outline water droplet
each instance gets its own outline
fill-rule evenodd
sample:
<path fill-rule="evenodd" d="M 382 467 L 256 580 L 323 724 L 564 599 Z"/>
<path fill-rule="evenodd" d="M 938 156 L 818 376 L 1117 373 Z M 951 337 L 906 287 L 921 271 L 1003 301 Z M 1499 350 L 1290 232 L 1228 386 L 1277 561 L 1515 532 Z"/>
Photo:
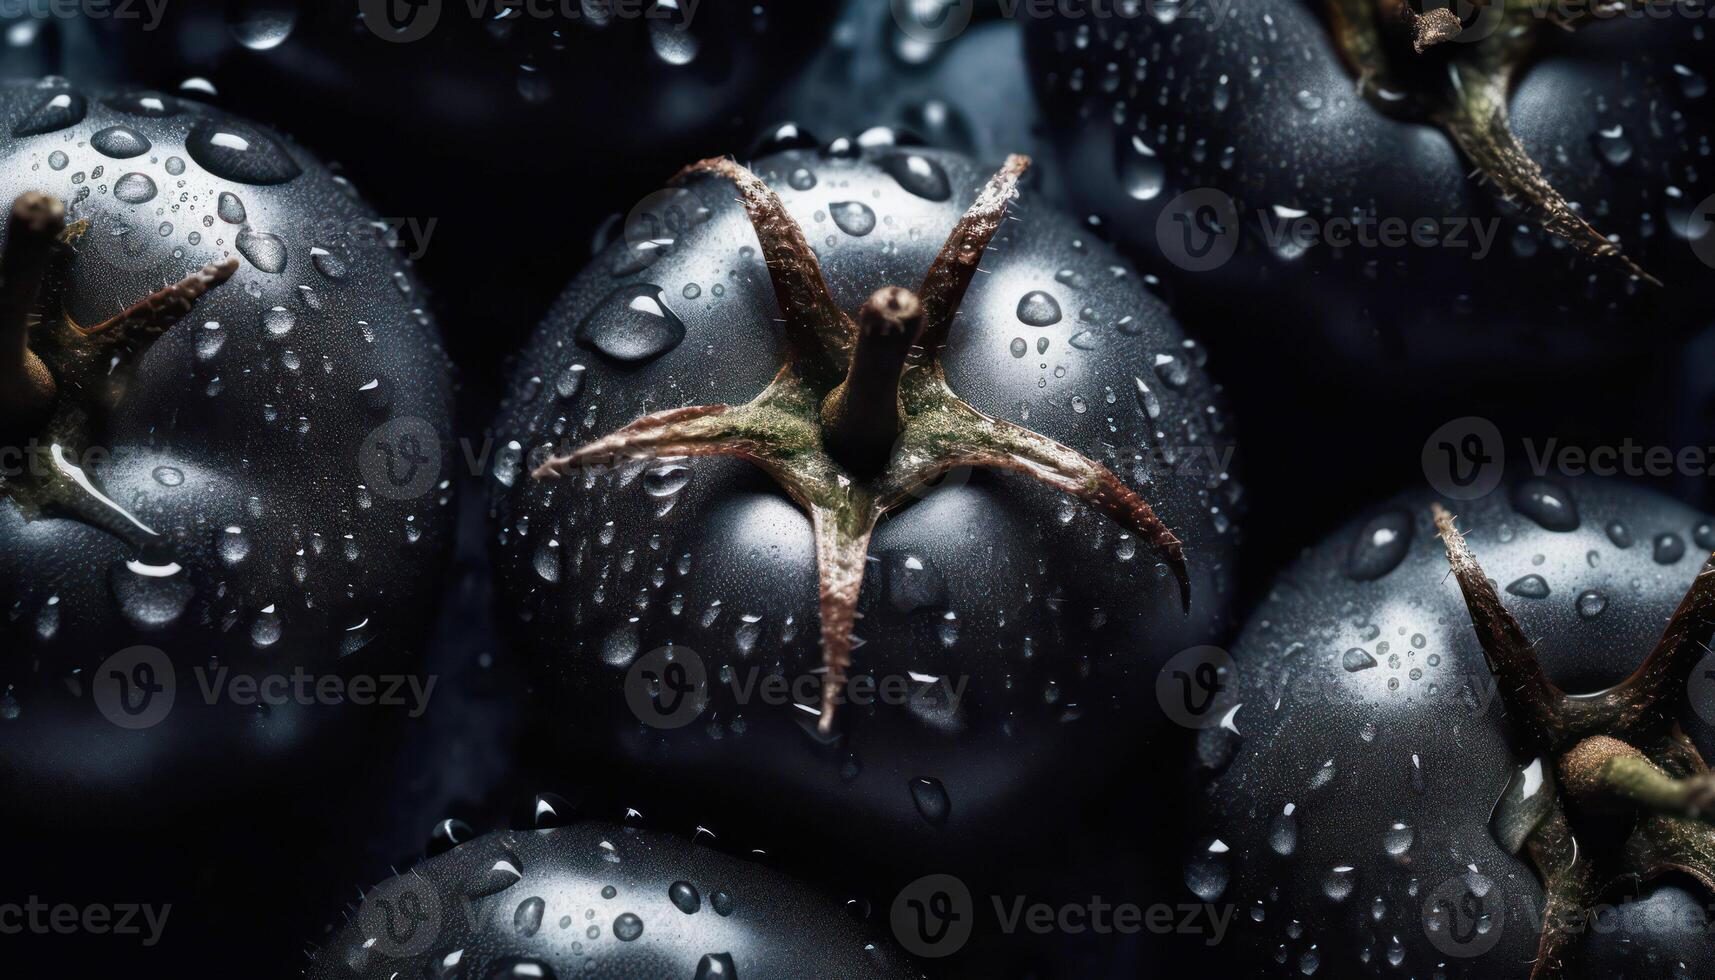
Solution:
<path fill-rule="evenodd" d="M 694 980 L 737 980 L 737 971 L 733 958 L 730 953 L 717 953 L 713 954 L 704 954 L 699 961 Z"/>
<path fill-rule="evenodd" d="M 1531 479 L 1518 484 L 1511 495 L 1512 505 L 1520 513 L 1531 519 L 1546 530 L 1558 532 L 1569 532 L 1578 528 L 1580 520 L 1577 508 L 1571 496 L 1562 488 L 1550 481 L 1542 479 Z"/>
<path fill-rule="evenodd" d="M 1684 540 L 1678 534 L 1667 532 L 1656 535 L 1653 541 L 1653 558 L 1656 563 L 1666 565 L 1677 563 L 1685 555 L 1686 547 Z"/>
<path fill-rule="evenodd" d="M 949 177 L 939 163 L 925 156 L 913 153 L 893 153 L 879 160 L 879 166 L 887 173 L 906 191 L 916 196 L 932 201 L 947 201 L 953 196 Z"/>
<path fill-rule="evenodd" d="M 1612 166 L 1621 166 L 1631 159 L 1634 151 L 1633 144 L 1625 134 L 1623 126 L 1616 125 L 1610 129 L 1598 130 L 1594 138 L 1595 147 L 1602 159 Z"/>
<path fill-rule="evenodd" d="M 99 152 L 108 157 L 118 159 L 128 159 L 147 153 L 151 147 L 150 141 L 140 133 L 128 126 L 116 125 L 99 130 L 90 139 L 90 145 Z"/>
<path fill-rule="evenodd" d="M 338 280 L 345 278 L 349 272 L 349 262 L 345 257 L 329 249 L 318 246 L 311 246 L 310 254 L 313 266 L 321 273 L 329 279 Z"/>
<path fill-rule="evenodd" d="M 1580 617 L 1586 620 L 1596 619 L 1607 607 L 1607 598 L 1600 592 L 1593 589 L 1582 593 L 1577 597 L 1576 606 Z"/>
<path fill-rule="evenodd" d="M 578 343 L 618 361 L 632 363 L 650 360 L 676 347 L 684 339 L 685 329 L 683 323 L 666 305 L 663 291 L 658 286 L 642 283 L 623 286 L 610 293 L 580 324 L 576 333 Z"/>
<path fill-rule="evenodd" d="M 946 604 L 946 581 L 940 569 L 928 558 L 913 553 L 897 553 L 886 558 L 886 573 L 887 592 L 890 603 L 898 612 L 907 613 L 920 609 L 941 607 Z"/>
<path fill-rule="evenodd" d="M 1347 576 L 1357 581 L 1373 581 L 1386 575 L 1398 567 L 1409 551 L 1413 533 L 1413 524 L 1409 514 L 1396 510 L 1379 514 L 1365 524 L 1354 541 L 1348 554 L 1345 569 Z"/>
<path fill-rule="evenodd" d="M 1342 658 L 1342 667 L 1349 672 L 1358 672 L 1377 666 L 1377 661 L 1372 655 L 1363 649 L 1354 647 L 1347 650 Z"/>
<path fill-rule="evenodd" d="M 153 199 L 158 193 L 157 185 L 149 176 L 137 172 L 123 174 L 115 183 L 112 191 L 115 198 L 126 203 L 135 204 L 145 203 Z"/>
<path fill-rule="evenodd" d="M 1299 838 L 1299 828 L 1295 812 L 1296 808 L 1295 804 L 1287 804 L 1281 813 L 1275 815 L 1269 824 L 1268 837 L 1270 847 L 1280 856 L 1289 857 L 1295 852 Z"/>
<path fill-rule="evenodd" d="M 245 184 L 268 185 L 283 183 L 300 175 L 301 169 L 278 142 L 257 128 L 229 119 L 199 121 L 186 139 L 186 148 L 196 162 L 215 176 Z"/>
<path fill-rule="evenodd" d="M 156 92 L 143 90 L 125 93 L 105 100 L 108 106 L 130 115 L 151 118 L 164 118 L 179 114 L 182 108 L 178 100 Z"/>
<path fill-rule="evenodd" d="M 113 566 L 109 579 L 114 596 L 125 619 L 138 629 L 159 628 L 175 622 L 184 612 L 195 592 L 195 588 L 178 563 L 151 565 L 138 561 L 127 561 Z"/>
<path fill-rule="evenodd" d="M 1229 883 L 1231 874 L 1228 859 L 1229 847 L 1217 838 L 1194 852 L 1187 861 L 1184 876 L 1185 883 L 1190 890 L 1205 902 L 1216 902 L 1224 893 Z"/>
<path fill-rule="evenodd" d="M 1497 841 L 1511 854 L 1518 854 L 1540 824 L 1555 811 L 1558 801 L 1552 768 L 1545 765 L 1542 759 L 1537 759 L 1515 771 L 1492 812 L 1490 826 Z"/>
<path fill-rule="evenodd" d="M 1545 599 L 1551 594 L 1550 586 L 1540 574 L 1529 574 L 1515 580 L 1506 587 L 1506 591 L 1510 594 L 1524 598 L 1535 599 Z"/>
<path fill-rule="evenodd" d="M 256 232 L 245 226 L 238 233 L 235 243 L 237 250 L 259 270 L 266 273 L 278 274 L 284 271 L 289 260 L 285 243 L 277 236 L 269 233 Z"/>
<path fill-rule="evenodd" d="M 939 827 L 945 825 L 950 815 L 951 802 L 944 786 L 940 780 L 930 777 L 912 779 L 909 784 L 909 791 L 916 808 L 922 818 L 931 825 Z"/>
<path fill-rule="evenodd" d="M 518 911 L 513 912 L 513 929 L 516 934 L 526 937 L 537 934 L 537 930 L 542 929 L 542 913 L 547 910 L 547 903 L 539 898 L 528 898 L 518 904 Z"/>
<path fill-rule="evenodd" d="M 656 0 L 648 13 L 648 30 L 651 47 L 654 53 L 663 63 L 673 66 L 686 66 L 696 60 L 701 48 L 701 39 L 691 30 L 690 15 L 684 12 L 679 0 Z"/>
<path fill-rule="evenodd" d="M 1396 822 L 1383 834 L 1383 841 L 1384 849 L 1388 855 L 1397 859 L 1405 856 L 1409 851 L 1415 842 L 1415 830 L 1409 825 L 1402 822 Z"/>
<path fill-rule="evenodd" d="M 788 185 L 797 191 L 807 191 L 813 189 L 817 183 L 817 179 L 814 173 L 807 168 L 798 167 L 788 177 Z"/>
<path fill-rule="evenodd" d="M 1153 369 L 1159 380 L 1168 387 L 1176 390 L 1184 388 L 1189 382 L 1191 373 L 1189 364 L 1182 358 L 1172 354 L 1155 354 Z"/>
<path fill-rule="evenodd" d="M 284 307 L 276 306 L 262 313 L 261 322 L 265 334 L 269 339 L 276 340 L 284 339 L 292 333 L 296 325 L 296 317 L 292 311 Z"/>
<path fill-rule="evenodd" d="M 227 27 L 233 38 L 245 47 L 255 51 L 265 51 L 277 47 L 289 38 L 297 21 L 298 13 L 296 0 L 259 0 L 261 1 L 226 5 Z"/>
<path fill-rule="evenodd" d="M 1036 290 L 1025 294 L 1020 300 L 1017 307 L 1017 316 L 1020 321 L 1029 326 L 1043 328 L 1061 321 L 1063 314 L 1060 306 L 1053 296 L 1041 290 Z"/>
<path fill-rule="evenodd" d="M 62 91 L 50 95 L 12 128 L 13 137 L 28 137 L 57 131 L 71 126 L 83 120 L 87 113 L 88 103 L 84 96 L 74 92 Z"/>
<path fill-rule="evenodd" d="M 1133 134 L 1119 146 L 1118 172 L 1120 180 L 1127 194 L 1135 200 L 1146 201 L 1155 199 L 1162 192 L 1165 176 L 1165 168 L 1159 156 L 1139 135 Z"/>
<path fill-rule="evenodd" d="M 1606 525 L 1605 532 L 1611 542 L 1617 547 L 1621 549 L 1629 548 L 1633 544 L 1633 539 L 1628 528 L 1621 521 L 1612 521 Z"/>
<path fill-rule="evenodd" d="M 721 889 L 714 891 L 710 897 L 710 905 L 718 915 L 725 917 L 730 915 L 736 909 L 736 900 L 728 891 Z"/>
<path fill-rule="evenodd" d="M 1149 387 L 1142 378 L 1134 377 L 1134 384 L 1139 404 L 1143 409 L 1148 418 L 1154 420 L 1160 417 L 1162 408 L 1159 398 Z"/>
<path fill-rule="evenodd" d="M 1341 902 L 1349 898 L 1356 884 L 1355 867 L 1342 865 L 1331 868 L 1323 880 L 1323 893 L 1332 901 Z"/>
<path fill-rule="evenodd" d="M 671 901 L 684 914 L 693 914 L 699 911 L 701 907 L 701 900 L 700 895 L 695 887 L 687 881 L 679 880 L 669 885 L 668 894 Z"/>
<path fill-rule="evenodd" d="M 243 224 L 247 219 L 247 211 L 241 199 L 235 194 L 231 192 L 222 192 L 219 196 L 217 203 L 217 213 L 222 220 L 234 224 Z"/>
<path fill-rule="evenodd" d="M 1673 70 L 1679 81 L 1682 92 L 1688 98 L 1696 99 L 1704 96 L 1707 92 L 1708 88 L 1706 80 L 1703 75 L 1685 65 L 1675 64 Z"/>
<path fill-rule="evenodd" d="M 644 928 L 643 922 L 637 915 L 628 912 L 620 915 L 614 920 L 613 929 L 615 937 L 622 941 L 628 942 L 636 940 L 642 935 Z"/>
<path fill-rule="evenodd" d="M 831 203 L 829 207 L 829 213 L 837 227 L 847 234 L 856 237 L 866 236 L 874 229 L 877 219 L 874 211 L 862 202 L 847 201 Z"/>

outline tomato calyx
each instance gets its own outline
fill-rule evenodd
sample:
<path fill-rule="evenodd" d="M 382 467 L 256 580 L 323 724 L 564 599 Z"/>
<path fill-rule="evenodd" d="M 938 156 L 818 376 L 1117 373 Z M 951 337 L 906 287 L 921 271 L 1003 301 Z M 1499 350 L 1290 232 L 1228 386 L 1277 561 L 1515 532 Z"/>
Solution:
<path fill-rule="evenodd" d="M 1609 887 L 1625 881 L 1648 881 L 1670 873 L 1686 874 L 1715 895 L 1715 775 L 1677 723 L 1693 671 L 1705 649 L 1702 642 L 1715 618 L 1715 554 L 1702 568 L 1651 652 L 1628 678 L 1607 690 L 1579 696 L 1564 692 L 1548 678 L 1522 628 L 1507 610 L 1449 513 L 1437 503 L 1431 509 L 1508 718 L 1527 751 L 1535 753 L 1538 791 L 1521 798 L 1504 798 L 1497 811 L 1498 834 L 1513 852 L 1527 852 L 1544 885 L 1547 905 L 1532 980 L 1557 980 L 1568 975 L 1577 954 L 1578 921 Z M 1614 814 L 1627 819 L 1617 823 L 1600 819 Z"/>
<path fill-rule="evenodd" d="M 63 202 L 49 195 L 29 191 L 14 200 L 8 221 L 6 248 L 0 262 L 0 443 L 20 450 L 27 459 L 17 472 L 0 475 L 0 493 L 18 504 L 28 519 L 53 513 L 75 517 L 117 535 L 135 547 L 159 535 L 103 495 L 79 465 L 104 421 L 121 397 L 123 385 L 140 354 L 190 311 L 197 299 L 229 279 L 239 266 L 235 258 L 209 264 L 178 282 L 165 286 L 102 322 L 86 328 L 73 319 L 63 304 L 65 252 L 88 229 L 88 222 L 67 223 Z"/>
<path fill-rule="evenodd" d="M 811 517 L 819 579 L 820 642 L 824 672 L 818 729 L 829 735 L 853 648 L 853 629 L 871 535 L 882 516 L 911 502 L 956 468 L 985 468 L 1025 475 L 1084 501 L 1142 539 L 1175 574 L 1184 610 L 1190 607 L 1190 585 L 1181 543 L 1141 497 L 1105 466 L 1026 428 L 986 416 L 956 394 L 948 383 L 939 357 L 981 259 L 999 230 L 1029 159 L 1010 156 L 956 225 L 916 291 L 892 285 L 873 293 L 854 321 L 834 300 L 803 231 L 765 181 L 730 159 L 710 159 L 685 167 L 674 181 L 708 177 L 733 181 L 758 239 L 782 317 L 786 361 L 764 391 L 746 404 L 676 408 L 642 417 L 602 438 L 554 457 L 533 471 L 535 479 L 552 479 L 629 460 L 693 456 L 726 456 L 747 460 L 768 474 Z"/>
<path fill-rule="evenodd" d="M 1543 31 L 1576 29 L 1615 10 L 1642 5 L 1643 0 L 1608 0 L 1569 18 L 1548 18 L 1533 5 L 1512 0 L 1476 0 L 1470 21 L 1462 21 L 1451 9 L 1436 6 L 1421 12 L 1408 0 L 1326 0 L 1331 32 L 1342 57 L 1357 76 L 1359 92 L 1378 110 L 1393 117 L 1432 124 L 1444 132 L 1500 199 L 1528 214 L 1542 229 L 1566 241 L 1588 259 L 1609 264 L 1623 274 L 1657 287 L 1663 285 L 1584 219 L 1546 177 L 1510 127 L 1509 97 L 1520 72 L 1534 56 Z"/>

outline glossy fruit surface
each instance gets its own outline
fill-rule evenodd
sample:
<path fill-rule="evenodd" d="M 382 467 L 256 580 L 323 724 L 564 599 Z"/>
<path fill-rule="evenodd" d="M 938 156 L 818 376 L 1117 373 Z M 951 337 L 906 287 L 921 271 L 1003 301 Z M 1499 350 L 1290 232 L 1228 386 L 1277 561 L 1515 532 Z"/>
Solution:
<path fill-rule="evenodd" d="M 380 674 L 412 663 L 451 536 L 450 374 L 431 319 L 417 304 L 415 282 L 351 187 L 283 137 L 240 119 L 154 92 L 85 90 L 55 80 L 0 88 L 0 128 L 6 159 L 0 199 L 10 204 L 32 192 L 63 203 L 66 244 L 51 245 L 40 290 L 19 295 L 26 317 L 24 366 L 8 361 L 7 397 L 26 399 L 12 372 L 46 364 L 61 373 L 36 422 L 25 421 L 28 407 L 7 412 L 7 471 L 0 491 L 0 590 L 8 610 L 0 688 L 1 768 L 33 792 L 32 808 L 77 810 L 108 793 L 131 800 L 133 818 L 232 791 L 274 764 L 304 764 L 303 750 L 347 714 L 310 696 L 264 706 L 225 696 L 232 676 Z M 176 280 L 209 275 L 198 289 L 151 312 L 115 315 Z M 24 263 L 29 249 L 14 220 L 6 262 Z"/>
<path fill-rule="evenodd" d="M 1159 723 L 1151 704 L 1155 670 L 1167 656 L 1210 637 L 1226 608 L 1236 489 L 1227 472 L 1222 424 L 1201 355 L 1124 263 L 1054 210 L 1032 204 L 1027 182 L 982 258 L 939 359 L 948 384 L 980 411 L 1055 439 L 1105 465 L 1140 492 L 1182 543 L 1190 603 L 1155 550 L 1096 510 L 1018 476 L 961 470 L 881 522 L 869 542 L 849 672 L 889 686 L 871 705 L 843 704 L 833 732 L 820 734 L 817 559 L 809 520 L 769 478 L 736 459 L 667 460 L 533 481 L 530 472 L 548 455 L 602 436 L 646 413 L 680 406 L 745 401 L 763 391 L 786 357 L 776 304 L 752 228 L 726 180 L 692 179 L 682 193 L 693 222 L 667 246 L 641 255 L 621 241 L 574 281 L 520 362 L 519 384 L 497 427 L 506 446 L 495 470 L 499 570 L 506 611 L 537 669 L 538 726 L 564 771 L 603 778 L 599 753 L 618 751 L 629 784 L 682 808 L 686 799 L 775 832 L 764 840 L 860 827 L 879 857 L 903 856 L 894 846 L 945 852 L 1024 832 L 1025 802 L 1098 781 Z M 936 151 L 887 148 L 857 157 L 790 151 L 756 163 L 814 247 L 835 304 L 852 311 L 884 285 L 919 283 L 989 172 L 962 157 Z M 756 687 L 773 676 L 787 691 Z"/>
<path fill-rule="evenodd" d="M 580 822 L 548 829 L 493 833 L 461 844 L 372 889 L 349 923 L 316 953 L 308 976 L 321 980 L 431 976 L 514 977 L 778 977 L 811 975 L 845 978 L 918 976 L 905 956 L 883 935 L 855 919 L 835 900 L 772 870 L 666 834 L 597 822 Z"/>
<path fill-rule="evenodd" d="M 1565 32 L 1525 13 L 1518 25 L 1487 11 L 1453 43 L 1391 53 L 1389 78 L 1360 79 L 1328 8 L 1386 8 L 1388 4 L 1267 1 L 1169 15 L 1035 20 L 1029 26 L 1032 59 L 1052 118 L 1064 125 L 1071 190 L 1129 249 L 1159 264 L 1188 300 L 1234 310 L 1259 295 L 1290 304 L 1295 337 L 1319 353 L 1387 369 L 1453 362 L 1475 371 L 1498 368 L 1500 356 L 1589 360 L 1613 349 L 1604 324 L 1646 322 L 1662 337 L 1709 311 L 1695 284 L 1705 277 L 1703 201 L 1715 189 L 1700 162 L 1715 105 L 1706 94 L 1714 55 L 1701 17 L 1617 17 Z M 1585 255 L 1530 208 L 1502 203 L 1509 190 L 1485 171 L 1438 110 L 1448 76 L 1465 72 L 1470 83 L 1490 70 L 1508 84 L 1511 129 L 1546 183 L 1662 286 L 1649 286 L 1617 261 Z M 1229 262 L 1199 261 L 1194 241 L 1211 228 L 1181 196 L 1208 189 L 1232 203 L 1238 227 L 1214 236 L 1237 249 Z M 1369 246 L 1276 233 L 1300 221 L 1321 226 L 1336 220 L 1370 222 Z M 1378 246 L 1378 224 L 1390 220 L 1436 230 L 1429 244 L 1413 243 L 1415 232 Z M 1531 36 L 1528 52 L 1501 50 L 1515 34 Z M 1479 63 L 1492 55 L 1505 69 Z"/>
<path fill-rule="evenodd" d="M 1222 727 L 1201 733 L 1196 762 L 1198 834 L 1185 869 L 1185 885 L 1203 900 L 1237 903 L 1240 913 L 1224 954 L 1256 975 L 1372 976 L 1433 971 L 1449 977 L 1525 976 L 1539 955 L 1546 890 L 1516 816 L 1536 803 L 1563 798 L 1580 855 L 1602 869 L 1626 864 L 1619 845 L 1644 846 L 1627 831 L 1636 814 L 1598 812 L 1564 791 L 1564 761 L 1533 765 L 1532 730 L 1506 679 L 1493 673 L 1430 512 L 1439 498 L 1417 491 L 1368 511 L 1281 576 L 1236 643 Z M 1708 518 L 1666 498 L 1619 482 L 1526 479 L 1472 501 L 1446 501 L 1469 545 L 1552 682 L 1570 693 L 1605 691 L 1627 679 L 1656 645 L 1715 542 Z M 1536 976 L 1694 977 L 1709 970 L 1715 950 L 1693 914 L 1654 930 L 1666 910 L 1708 906 L 1708 869 L 1690 861 L 1673 875 L 1614 879 L 1596 901 L 1608 919 L 1556 954 L 1566 972 Z M 1715 747 L 1715 701 L 1700 667 L 1688 673 L 1671 715 L 1703 752 Z M 1690 636 L 1708 638 L 1707 611 L 1698 606 Z"/>

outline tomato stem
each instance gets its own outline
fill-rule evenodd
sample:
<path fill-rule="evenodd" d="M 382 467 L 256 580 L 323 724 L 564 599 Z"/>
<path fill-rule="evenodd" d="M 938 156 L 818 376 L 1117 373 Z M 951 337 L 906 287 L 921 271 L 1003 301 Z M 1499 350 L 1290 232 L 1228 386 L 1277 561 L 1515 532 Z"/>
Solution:
<path fill-rule="evenodd" d="M 18 445 L 45 424 L 55 405 L 57 389 L 53 375 L 29 346 L 31 320 L 58 236 L 64 229 L 64 207 L 57 198 L 29 191 L 14 200 L 8 224 L 6 249 L 0 259 L 0 419 L 9 445 Z"/>
<path fill-rule="evenodd" d="M 907 420 L 900 402 L 900 378 L 908 356 L 923 327 L 923 306 L 914 292 L 894 285 L 875 292 L 859 311 L 856 345 L 845 380 L 831 391 L 821 406 L 825 442 L 830 455 L 851 473 L 863 478 L 881 472 Z"/>

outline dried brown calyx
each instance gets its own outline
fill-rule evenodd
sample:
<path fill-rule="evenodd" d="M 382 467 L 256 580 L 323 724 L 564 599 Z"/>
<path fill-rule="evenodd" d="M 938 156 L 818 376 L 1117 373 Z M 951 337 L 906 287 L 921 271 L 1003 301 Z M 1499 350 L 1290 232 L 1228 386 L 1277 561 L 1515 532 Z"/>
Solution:
<path fill-rule="evenodd" d="M 648 415 L 599 440 L 550 459 L 534 472 L 540 480 L 626 459 L 719 455 L 745 459 L 769 474 L 811 517 L 816 547 L 824 676 L 819 729 L 827 734 L 850 659 L 854 619 L 871 535 L 880 518 L 958 467 L 982 467 L 1026 475 L 1087 502 L 1145 541 L 1175 573 L 1185 609 L 1190 603 L 1189 579 L 1181 543 L 1140 496 L 1104 466 L 1028 429 L 984 415 L 951 390 L 939 357 L 980 260 L 996 234 L 1029 160 L 1010 156 L 954 228 L 917 292 L 891 285 L 872 294 L 854 321 L 834 300 L 802 230 L 767 184 L 731 159 L 711 159 L 686 167 L 674 180 L 705 174 L 733 180 L 757 235 L 783 319 L 787 360 L 767 388 L 749 403 L 680 408 Z"/>
<path fill-rule="evenodd" d="M 21 451 L 23 461 L 15 473 L 0 475 L 0 492 L 15 501 L 29 518 L 54 513 L 75 517 L 110 531 L 134 544 L 157 535 L 102 495 L 79 465 L 140 354 L 191 310 L 197 298 L 229 279 L 238 267 L 236 258 L 211 264 L 179 282 L 167 285 L 102 322 L 87 328 L 77 323 L 66 309 L 63 295 L 68 246 L 88 228 L 82 221 L 67 228 L 63 203 L 48 195 L 29 191 L 12 202 L 4 254 L 0 256 L 0 444 Z"/>
<path fill-rule="evenodd" d="M 1623 882 L 1648 881 L 1669 873 L 1686 874 L 1715 896 L 1715 776 L 1678 723 L 1692 672 L 1706 649 L 1701 640 L 1715 620 L 1715 555 L 1705 564 L 1642 665 L 1621 684 L 1591 695 L 1568 695 L 1548 678 L 1522 628 L 1507 610 L 1447 511 L 1435 504 L 1435 520 L 1506 712 L 1523 742 L 1544 761 L 1555 789 L 1511 817 L 1497 817 L 1514 825 L 1506 832 L 1528 853 L 1545 887 L 1547 908 L 1532 980 L 1557 980 L 1570 975 L 1579 952 L 1580 914 L 1591 908 L 1608 888 Z M 1634 819 L 1614 825 L 1597 818 L 1614 812 Z M 1624 840 L 1607 841 L 1618 825 Z"/>
<path fill-rule="evenodd" d="M 1520 72 L 1532 57 L 1544 32 L 1577 29 L 1627 7 L 1643 6 L 1644 0 L 1595 0 L 1572 15 L 1546 17 L 1550 7 L 1521 0 L 1474 0 L 1456 5 L 1471 12 L 1465 21 L 1439 0 L 1421 0 L 1422 12 L 1409 0 L 1326 0 L 1335 42 L 1372 104 L 1391 115 L 1430 123 L 1445 131 L 1501 198 L 1530 214 L 1544 229 L 1568 242 L 1580 253 L 1658 287 L 1660 283 L 1587 222 L 1546 178 L 1510 127 L 1508 99 Z"/>

